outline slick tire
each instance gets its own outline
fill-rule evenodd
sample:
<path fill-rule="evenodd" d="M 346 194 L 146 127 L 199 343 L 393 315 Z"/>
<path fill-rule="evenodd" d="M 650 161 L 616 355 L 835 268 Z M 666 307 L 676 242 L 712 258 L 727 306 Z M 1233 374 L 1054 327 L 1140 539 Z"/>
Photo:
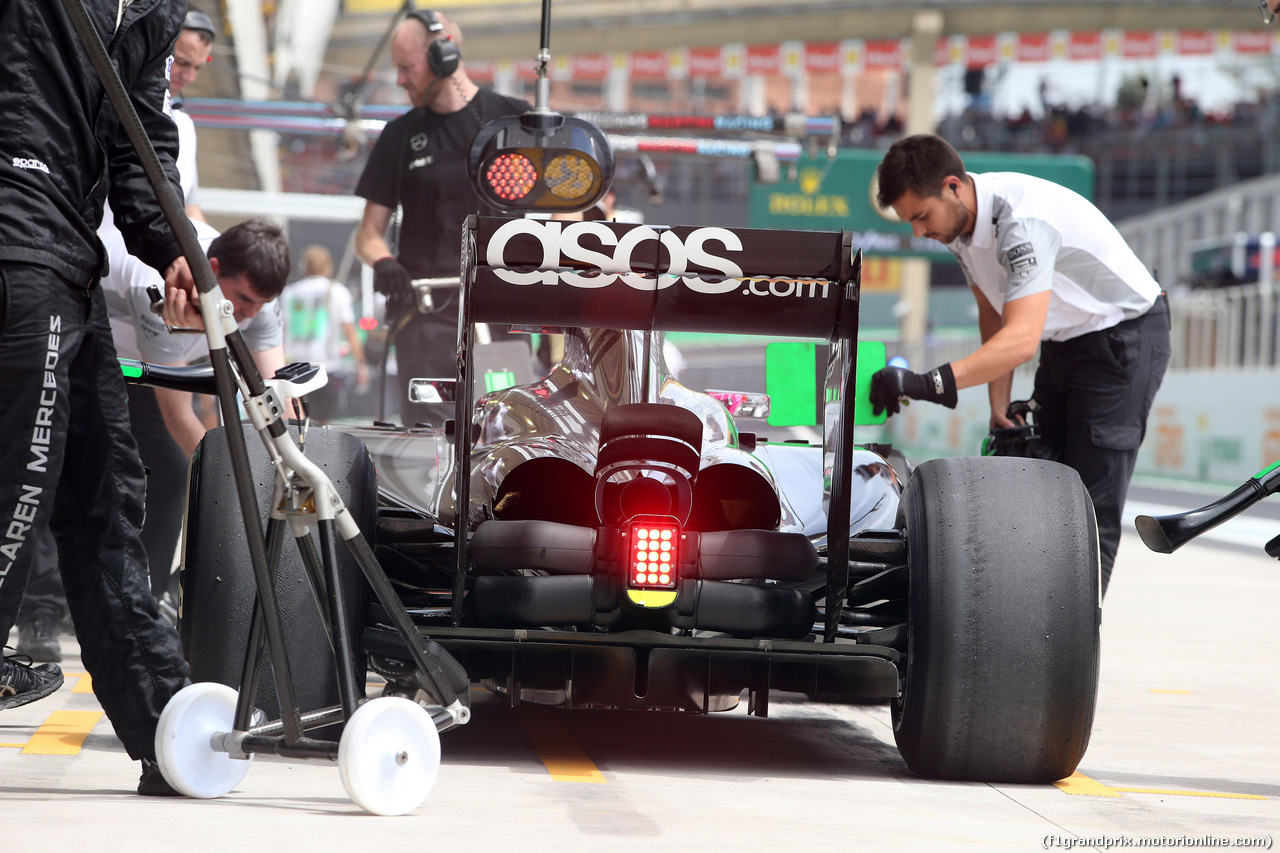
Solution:
<path fill-rule="evenodd" d="M 181 567 L 181 600 L 178 627 L 194 682 L 216 681 L 239 689 L 256 589 L 224 429 L 210 430 L 198 447 L 191 463 Z M 293 536 L 285 534 L 275 586 L 296 701 L 303 713 L 340 704 L 335 656 Z M 374 466 L 362 441 L 344 432 L 314 427 L 306 434 L 305 455 L 326 472 L 366 538 L 375 530 L 377 490 Z M 361 570 L 343 542 L 335 541 L 337 572 L 344 593 L 346 621 L 356 648 L 352 663 L 361 690 L 365 682 L 366 660 L 358 645 L 371 598 Z M 275 478 L 259 436 L 247 424 L 244 428 L 263 529 Z M 269 651 L 264 648 L 255 703 L 271 719 L 279 719 L 280 710 Z M 336 730 L 320 731 L 320 737 L 336 737 Z"/>
<path fill-rule="evenodd" d="M 1091 501 L 1075 471 L 1056 462 L 1019 458 L 981 457 L 931 460 L 918 466 L 903 495 L 898 519 L 907 536 L 910 582 L 908 651 L 903 692 L 891 707 L 896 743 L 909 769 L 924 777 L 989 782 L 1046 783 L 1071 775 L 1087 749 L 1096 702 L 1099 668 L 1099 562 L 1096 523 Z"/>

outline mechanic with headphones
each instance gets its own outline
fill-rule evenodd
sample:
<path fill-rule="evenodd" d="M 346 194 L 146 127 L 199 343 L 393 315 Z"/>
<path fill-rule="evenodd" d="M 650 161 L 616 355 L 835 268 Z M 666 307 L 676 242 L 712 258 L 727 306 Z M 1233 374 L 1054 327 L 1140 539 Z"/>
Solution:
<path fill-rule="evenodd" d="M 890 366 L 873 375 L 871 393 L 874 410 L 897 413 L 902 398 L 926 400 L 955 408 L 958 389 L 988 383 L 992 429 L 1014 426 L 1008 415 L 1013 369 L 1040 354 L 1033 392 L 1042 444 L 1060 461 L 1076 469 L 1093 499 L 1099 529 L 1102 591 L 1107 588 L 1120 537 L 1121 512 L 1152 402 L 1171 356 L 1168 306 L 1159 286 L 1108 219 L 1087 199 L 1050 181 L 1017 173 L 967 173 L 958 152 L 938 136 L 920 133 L 893 143 L 878 168 L 878 202 L 912 225 L 914 234 L 944 242 L 958 260 L 977 302 L 982 346 L 969 356 L 921 374 Z"/>
<path fill-rule="evenodd" d="M 396 26 L 389 42 L 398 85 L 407 93 L 414 109 L 388 123 L 377 141 L 354 193 L 367 201 L 354 243 L 358 258 L 374 268 L 374 289 L 388 297 L 388 323 L 397 358 L 402 421 L 407 425 L 431 419 L 428 408 L 408 401 L 409 379 L 416 377 L 453 377 L 456 372 L 456 344 L 458 321 L 458 289 L 437 289 L 433 294 L 433 310 L 422 311 L 411 284 L 412 279 L 459 276 L 462 225 L 468 214 L 499 215 L 499 210 L 483 203 L 472 187 L 466 167 L 470 144 L 482 125 L 496 118 L 529 111 L 530 103 L 480 88 L 467 76 L 460 52 L 462 33 L 444 14 L 415 9 Z M 397 206 L 403 210 L 397 252 L 393 253 L 385 235 Z"/>

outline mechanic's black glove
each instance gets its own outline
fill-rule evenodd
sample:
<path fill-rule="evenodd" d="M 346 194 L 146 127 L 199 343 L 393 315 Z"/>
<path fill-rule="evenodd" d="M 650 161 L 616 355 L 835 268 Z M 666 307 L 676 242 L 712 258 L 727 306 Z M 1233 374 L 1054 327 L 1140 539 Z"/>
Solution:
<path fill-rule="evenodd" d="M 375 291 L 387 297 L 391 313 L 398 314 L 415 305 L 416 299 L 409 271 L 394 258 L 388 257 L 376 262 L 373 268 Z"/>
<path fill-rule="evenodd" d="M 904 397 L 938 403 L 953 409 L 957 404 L 957 391 L 952 369 L 948 363 L 926 373 L 915 373 L 900 367 L 885 367 L 873 375 L 870 390 L 870 396 L 875 416 L 886 410 L 891 415 L 900 412 L 900 400 Z"/>

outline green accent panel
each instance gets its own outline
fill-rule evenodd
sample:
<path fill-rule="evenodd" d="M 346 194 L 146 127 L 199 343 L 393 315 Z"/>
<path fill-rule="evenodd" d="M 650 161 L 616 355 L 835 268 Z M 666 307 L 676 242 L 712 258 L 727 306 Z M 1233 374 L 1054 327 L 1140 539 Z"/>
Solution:
<path fill-rule="evenodd" d="M 798 426 L 818 426 L 821 422 L 820 395 L 824 394 L 827 349 L 811 342 L 777 342 L 766 345 L 766 387 L 770 400 L 769 425 L 775 427 Z M 882 341 L 860 341 L 857 346 L 857 378 L 855 383 L 854 420 L 855 425 L 878 425 L 887 422 L 888 413 L 873 414 L 869 393 L 872 375 L 887 365 L 886 347 Z"/>
<path fill-rule="evenodd" d="M 765 345 L 766 390 L 770 398 L 770 412 L 767 421 L 770 426 L 817 426 L 818 422 L 819 369 L 817 362 L 817 345 L 812 342 L 776 342 Z"/>
<path fill-rule="evenodd" d="M 887 410 L 875 416 L 870 398 L 870 388 L 872 375 L 887 365 L 886 345 L 880 341 L 859 341 L 857 353 L 857 374 L 855 386 L 855 400 L 854 421 L 855 425 L 877 425 L 885 423 L 888 418 Z"/>
<path fill-rule="evenodd" d="M 1276 462 L 1257 473 L 1253 478 L 1260 480 L 1264 478 L 1273 472 L 1280 468 L 1280 460 L 1277 460 Z"/>
<path fill-rule="evenodd" d="M 491 371 L 484 374 L 485 393 L 490 393 L 512 387 L 516 384 L 516 379 L 513 371 Z"/>
<path fill-rule="evenodd" d="M 124 377 L 136 379 L 143 377 L 143 371 L 140 364 L 135 361 L 127 361 L 122 359 L 120 362 L 121 369 Z"/>

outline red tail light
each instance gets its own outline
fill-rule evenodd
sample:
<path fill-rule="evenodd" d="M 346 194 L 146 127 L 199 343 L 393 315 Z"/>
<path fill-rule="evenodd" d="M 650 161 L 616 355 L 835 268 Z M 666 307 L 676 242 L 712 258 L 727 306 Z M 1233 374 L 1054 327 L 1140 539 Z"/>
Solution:
<path fill-rule="evenodd" d="M 628 526 L 628 586 L 635 589 L 675 589 L 678 579 L 680 528 L 677 523 L 664 521 L 637 521 Z"/>

